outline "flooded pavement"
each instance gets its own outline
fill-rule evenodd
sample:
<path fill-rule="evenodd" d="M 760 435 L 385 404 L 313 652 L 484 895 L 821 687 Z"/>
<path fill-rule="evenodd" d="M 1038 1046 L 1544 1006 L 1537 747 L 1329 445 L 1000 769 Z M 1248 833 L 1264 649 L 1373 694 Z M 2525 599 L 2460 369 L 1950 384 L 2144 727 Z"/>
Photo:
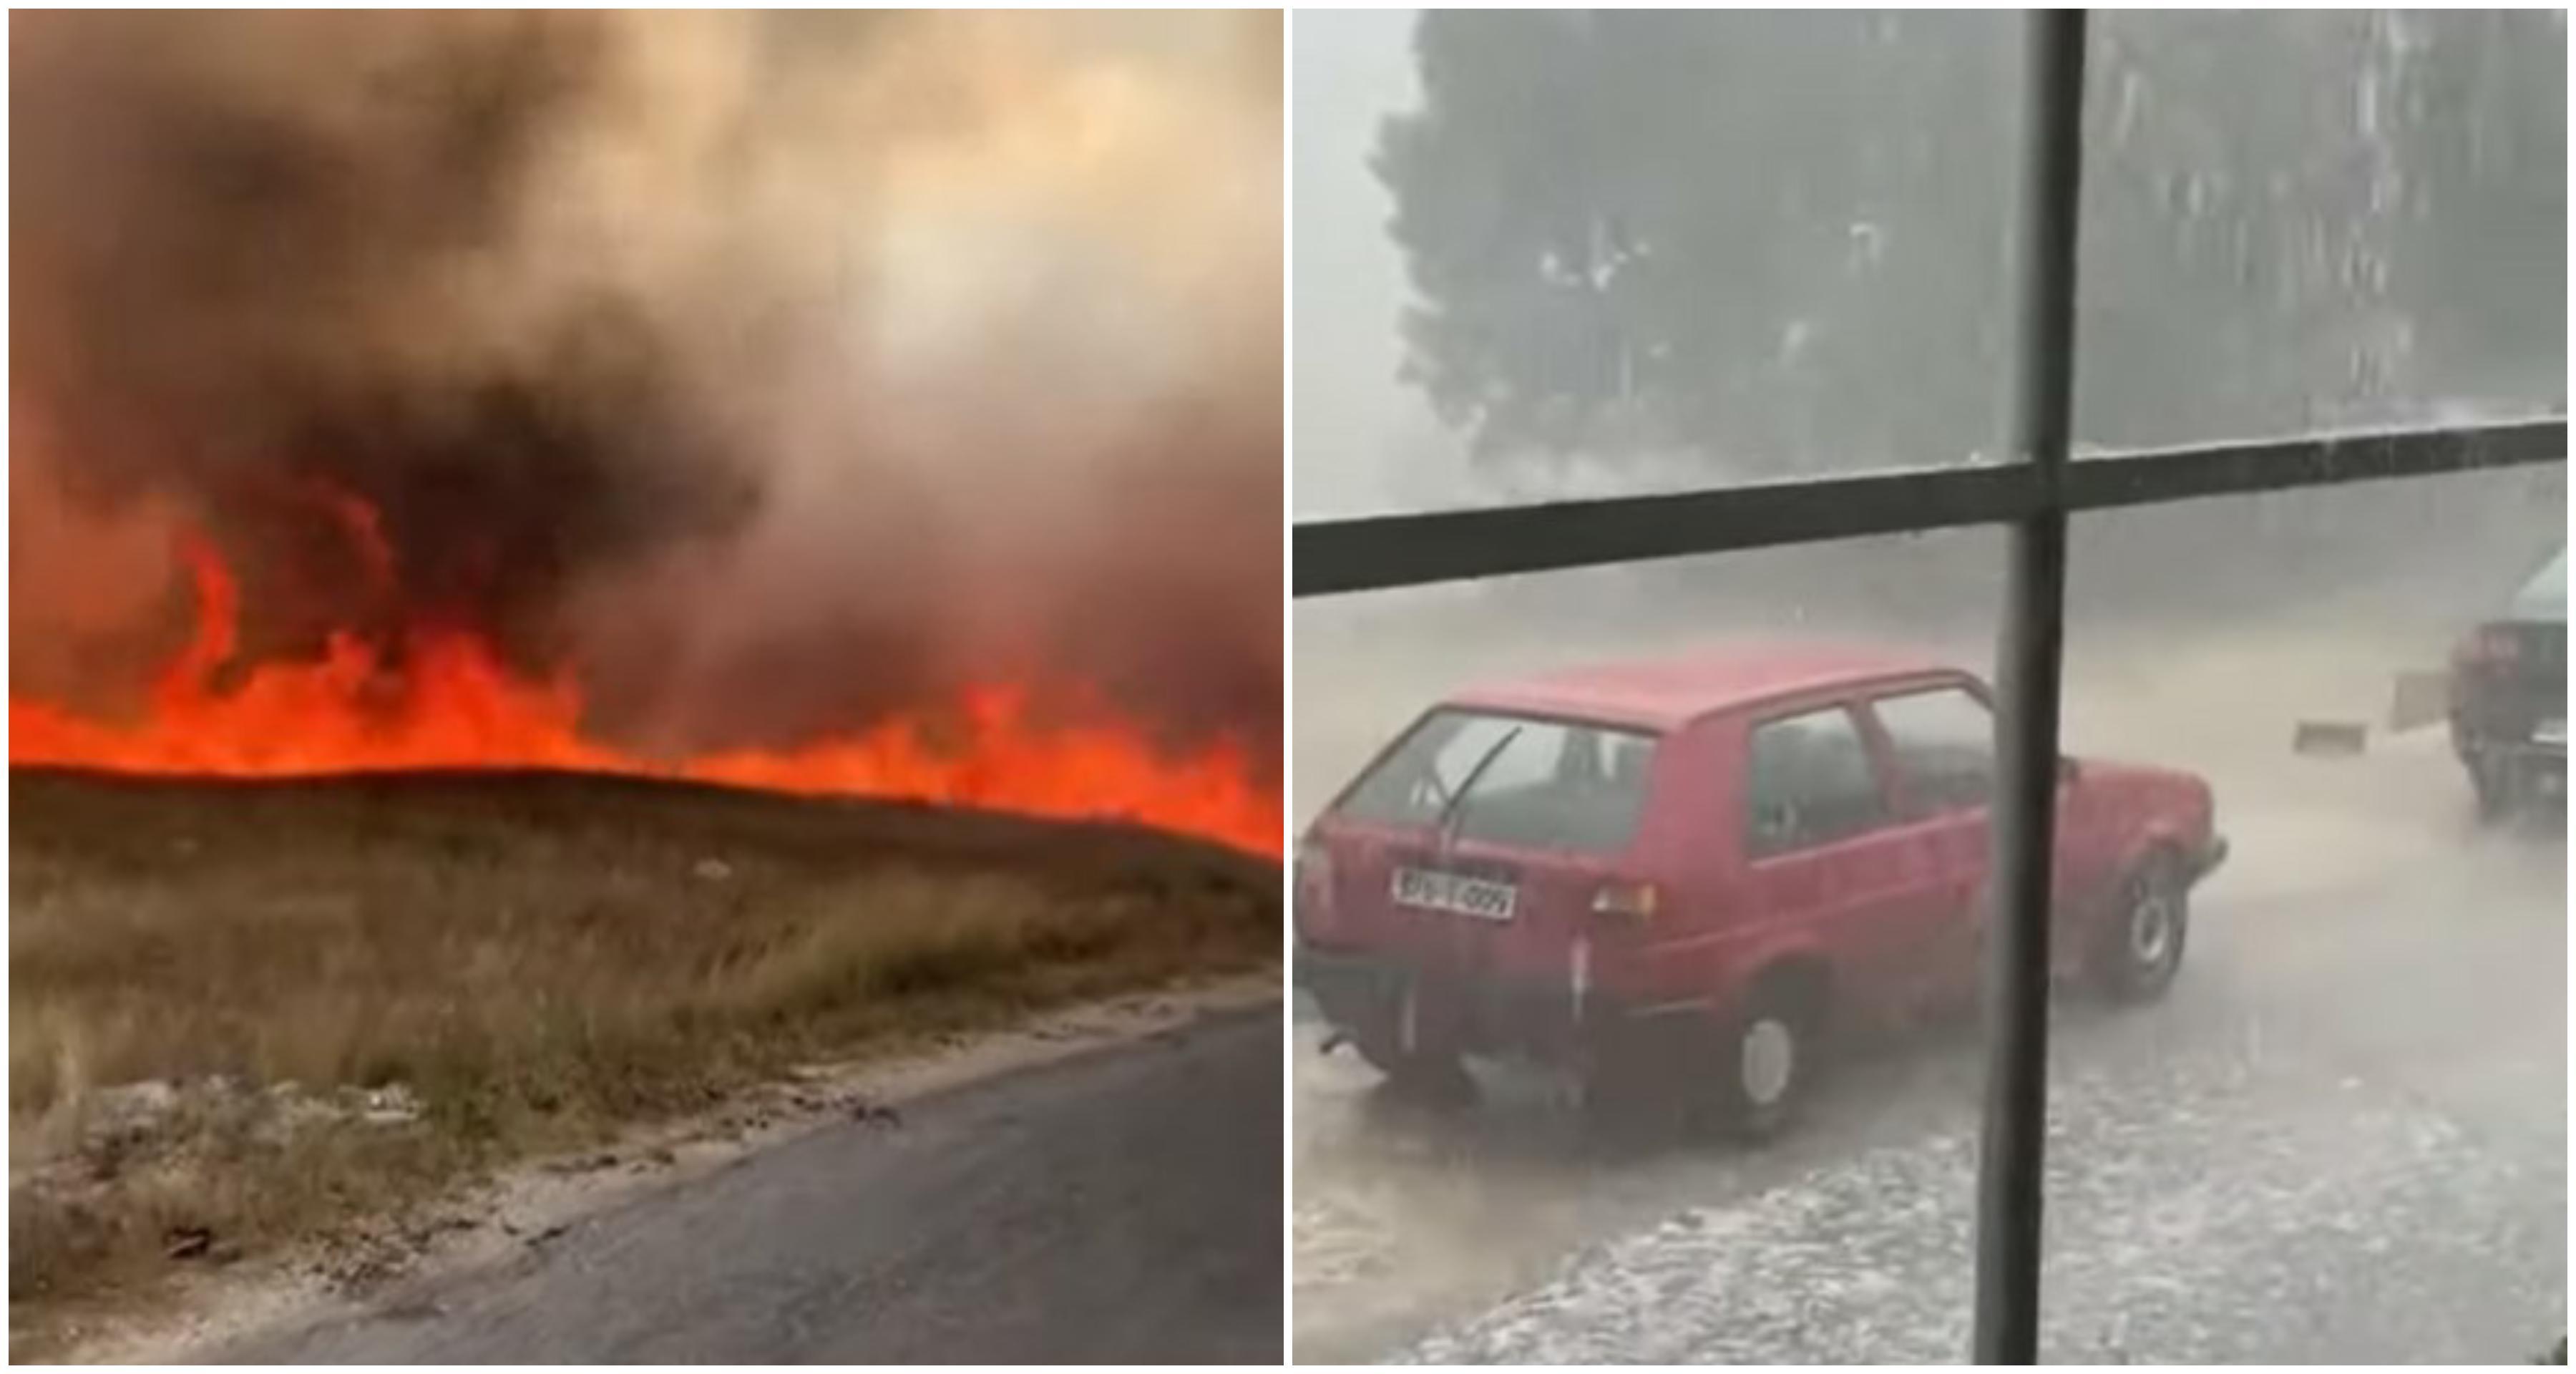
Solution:
<path fill-rule="evenodd" d="M 2235 857 L 2197 896 L 2190 957 L 2166 1001 L 2126 1012 L 2063 997 L 2053 1040 L 2044 1356 L 2073 1362 L 2520 1360 L 2546 1348 L 2563 1330 L 2566 1283 L 2566 862 L 2563 823 L 2481 831 L 2440 731 L 2380 735 L 2356 758 L 2312 758 L 2290 751 L 2295 720 L 2320 713 L 2368 721 L 2385 708 L 2390 673 L 2439 654 L 2439 625 L 2413 621 L 2324 638 L 2311 623 L 2254 626 L 2159 646 L 2078 633 L 2070 647 L 2066 734 L 2073 752 L 2178 763 L 2210 777 Z M 1764 1150 L 1691 1142 L 1619 1147 L 1588 1137 L 1555 1083 L 1516 1072 L 1486 1073 L 1484 1104 L 1456 1117 L 1420 1116 L 1386 1100 L 1355 1057 L 1319 1054 L 1320 1027 L 1298 1027 L 1295 1085 L 1295 1349 L 1300 1360 L 1432 1362 L 1895 1362 L 1963 1359 L 1968 1337 L 1978 1058 L 1966 1035 L 1884 1051 L 1844 1067 L 1793 1135 Z M 1300 769 L 1348 766 L 1305 753 L 1308 724 L 1327 713 L 1300 700 Z M 1301 798 L 1330 785 L 1300 773 Z M 1381 709 L 1384 729 L 1416 702 Z"/>

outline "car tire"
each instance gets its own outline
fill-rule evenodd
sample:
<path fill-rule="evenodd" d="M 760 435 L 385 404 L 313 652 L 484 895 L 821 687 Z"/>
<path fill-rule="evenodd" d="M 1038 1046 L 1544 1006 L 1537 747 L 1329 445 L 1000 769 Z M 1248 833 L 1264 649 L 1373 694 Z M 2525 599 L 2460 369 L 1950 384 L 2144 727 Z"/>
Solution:
<path fill-rule="evenodd" d="M 1759 984 L 1741 1011 L 1726 1022 L 1719 1038 L 1712 1107 L 1715 1125 L 1728 1135 L 1749 1143 L 1765 1143 L 1786 1133 L 1796 1121 L 1823 1064 L 1824 993 L 1807 980 L 1774 976 Z"/>
<path fill-rule="evenodd" d="M 2104 923 L 2095 955 L 2098 980 L 2114 1002 L 2139 1003 L 2155 1000 L 2167 991 L 2179 969 L 2187 945 L 2189 926 L 2189 892 L 2180 865 L 2170 853 L 2158 851 L 2137 867 L 2120 887 L 2116 908 Z"/>
<path fill-rule="evenodd" d="M 1480 1098 L 1479 1087 L 1458 1056 L 1418 1051 L 1408 1054 L 1358 1041 L 1362 1057 L 1384 1076 L 1387 1090 L 1396 1098 L 1409 1103 L 1443 1109 L 1461 1109 L 1473 1106 Z"/>
<path fill-rule="evenodd" d="M 2468 771 L 2475 802 L 2476 817 L 2481 824 L 2497 824 L 2509 818 L 2516 810 L 2521 798 L 2521 790 L 2512 768 L 2504 761 L 2480 755 L 2471 755 L 2468 765 Z"/>

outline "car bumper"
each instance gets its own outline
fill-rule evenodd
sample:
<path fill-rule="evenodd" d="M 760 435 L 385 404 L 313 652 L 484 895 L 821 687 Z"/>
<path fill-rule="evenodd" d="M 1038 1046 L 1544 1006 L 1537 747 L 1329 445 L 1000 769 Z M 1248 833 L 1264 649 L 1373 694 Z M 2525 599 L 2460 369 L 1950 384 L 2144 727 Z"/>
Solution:
<path fill-rule="evenodd" d="M 2563 766 L 2567 753 L 2564 723 L 2553 708 L 2486 711 L 2457 709 L 2451 717 L 2451 736 L 2455 752 L 2464 759 L 2534 760 Z M 2564 693 L 2552 693 L 2553 701 Z"/>
<path fill-rule="evenodd" d="M 2544 764 L 2554 764 L 2563 767 L 2567 757 L 2567 746 L 2565 740 L 2522 740 L 2516 741 L 2497 739 L 2474 741 L 2467 746 L 2467 751 L 2489 757 Z"/>
<path fill-rule="evenodd" d="M 2229 840 L 2223 834 L 2213 834 L 2191 858 L 2189 880 L 2193 885 L 2206 879 L 2225 863 L 2231 852 Z"/>
<path fill-rule="evenodd" d="M 2454 738 L 2458 754 L 2469 767 L 2505 779 L 2514 789 L 2544 797 L 2564 798 L 2567 785 L 2567 747 L 2564 739 L 2492 736 L 2462 736 Z"/>
<path fill-rule="evenodd" d="M 2565 798 L 2567 786 L 2567 751 L 2564 741 L 2550 742 L 2531 742 L 2497 756 L 2507 760 L 2530 794 L 2545 798 Z"/>
<path fill-rule="evenodd" d="M 1623 999 L 1590 988 L 1579 992 L 1565 982 L 1463 975 L 1384 954 L 1327 950 L 1300 944 L 1292 961 L 1295 985 L 1311 997 L 1327 1022 L 1382 1062 L 1418 1053 L 1519 1059 L 1577 1068 L 1653 1034 L 1673 1019 L 1640 1013 Z"/>

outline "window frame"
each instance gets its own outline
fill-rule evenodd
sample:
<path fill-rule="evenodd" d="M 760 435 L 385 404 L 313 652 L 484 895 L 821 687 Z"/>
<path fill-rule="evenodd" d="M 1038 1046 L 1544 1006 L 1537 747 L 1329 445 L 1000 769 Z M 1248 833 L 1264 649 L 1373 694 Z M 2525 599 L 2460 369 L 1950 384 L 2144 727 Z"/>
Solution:
<path fill-rule="evenodd" d="M 1977 1194 L 1973 1358 L 1982 1364 L 2037 1362 L 2043 1180 L 2049 891 L 2055 796 L 2067 518 L 2078 511 L 2566 462 L 2566 415 L 2502 423 L 2342 432 L 2098 454 L 2070 462 L 2086 10 L 2050 10 L 2027 16 L 2026 126 L 2017 255 L 2020 323 L 2015 340 L 2015 458 L 2006 462 L 1736 486 L 1671 494 L 1297 522 L 1292 529 L 1291 597 L 1301 598 L 1966 526 L 2003 525 L 2011 532 L 2009 580 L 1998 618 L 1998 670 L 1986 695 L 1997 725 L 1996 790 L 1989 812 L 1997 908 L 1981 984 L 1991 1012 Z"/>
<path fill-rule="evenodd" d="M 2017 523 L 2051 512 L 2063 515 L 2216 497 L 2565 463 L 2567 421 L 2562 417 L 2463 426 L 2320 432 L 2292 438 L 2102 452 L 2045 475 L 2026 462 L 1911 469 L 1746 484 L 1685 492 L 1300 521 L 1293 526 L 1292 597 L 1299 599 L 1886 535 Z"/>

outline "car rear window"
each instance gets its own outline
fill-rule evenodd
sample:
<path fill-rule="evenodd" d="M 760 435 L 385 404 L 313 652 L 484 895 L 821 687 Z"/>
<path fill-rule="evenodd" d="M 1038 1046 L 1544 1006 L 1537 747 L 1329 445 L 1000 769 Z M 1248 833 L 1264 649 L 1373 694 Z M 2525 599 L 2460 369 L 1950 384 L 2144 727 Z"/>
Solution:
<path fill-rule="evenodd" d="M 1647 782 L 1658 741 L 1652 734 L 1602 725 L 1442 707 L 1430 713 L 1354 785 L 1338 809 L 1345 817 L 1377 824 L 1430 827 L 1449 819 L 1458 838 L 1519 847 L 1611 855 L 1632 841 L 1646 800 Z"/>

